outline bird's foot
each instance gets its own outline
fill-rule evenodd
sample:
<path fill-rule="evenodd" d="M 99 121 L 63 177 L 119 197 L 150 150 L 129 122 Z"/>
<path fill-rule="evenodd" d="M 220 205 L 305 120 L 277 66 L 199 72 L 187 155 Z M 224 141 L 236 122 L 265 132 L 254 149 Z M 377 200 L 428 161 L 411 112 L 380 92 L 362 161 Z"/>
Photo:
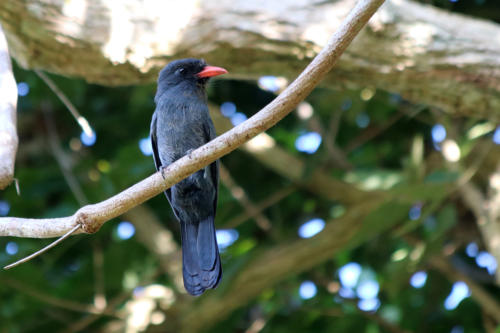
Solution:
<path fill-rule="evenodd" d="M 160 166 L 159 169 L 160 173 L 161 171 L 161 176 L 162 176 L 164 180 L 165 178 L 165 170 L 166 170 L 168 166 Z"/>

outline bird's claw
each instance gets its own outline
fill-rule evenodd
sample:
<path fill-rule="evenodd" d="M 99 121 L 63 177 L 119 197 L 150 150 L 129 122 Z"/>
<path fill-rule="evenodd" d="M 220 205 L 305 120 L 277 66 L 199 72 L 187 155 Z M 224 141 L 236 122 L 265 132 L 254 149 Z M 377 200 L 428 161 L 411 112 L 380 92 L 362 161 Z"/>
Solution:
<path fill-rule="evenodd" d="M 165 180 L 165 177 L 164 172 L 167 168 L 167 166 L 161 166 L 160 165 L 159 170 L 163 179 Z"/>

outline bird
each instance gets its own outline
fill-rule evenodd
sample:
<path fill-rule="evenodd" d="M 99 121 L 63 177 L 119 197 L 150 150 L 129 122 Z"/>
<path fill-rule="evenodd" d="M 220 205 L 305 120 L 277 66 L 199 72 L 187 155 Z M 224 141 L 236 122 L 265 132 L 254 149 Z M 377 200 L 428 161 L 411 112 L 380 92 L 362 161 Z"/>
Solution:
<path fill-rule="evenodd" d="M 152 117 L 150 133 L 154 162 L 157 170 L 162 170 L 170 164 L 213 139 L 216 135 L 214 126 L 209 114 L 206 93 L 206 84 L 210 78 L 227 73 L 224 68 L 207 65 L 205 60 L 188 58 L 173 61 L 166 65 L 159 73 L 155 98 L 156 107 Z M 203 294 L 205 290 L 216 288 L 222 277 L 222 268 L 214 223 L 217 205 L 219 172 L 218 160 L 202 169 L 164 191 L 176 218 L 180 222 L 184 287 L 189 294 L 196 296 Z"/>

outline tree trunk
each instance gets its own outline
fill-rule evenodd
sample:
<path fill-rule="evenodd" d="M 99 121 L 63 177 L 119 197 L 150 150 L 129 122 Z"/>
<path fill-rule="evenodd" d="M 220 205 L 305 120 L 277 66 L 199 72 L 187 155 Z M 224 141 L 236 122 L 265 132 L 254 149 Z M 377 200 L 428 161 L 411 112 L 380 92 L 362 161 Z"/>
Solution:
<path fill-rule="evenodd" d="M 327 1 L 317 0 L 250 1 L 242 0 L 187 0 L 180 2 L 128 0 L 124 1 L 101 0 L 0 1 L 0 19 L 4 25 L 12 54 L 19 64 L 26 68 L 44 69 L 58 74 L 81 77 L 90 82 L 106 85 L 124 85 L 155 81 L 158 70 L 170 59 L 184 57 L 203 57 L 210 63 L 222 65 L 229 69 L 233 78 L 256 78 L 262 75 L 276 75 L 293 78 L 321 48 L 354 3 L 354 0 Z M 369 86 L 397 93 L 414 102 L 429 104 L 450 113 L 478 117 L 497 118 L 500 114 L 500 44 L 492 41 L 493 36 L 500 36 L 500 26 L 486 21 L 469 18 L 405 0 L 390 0 L 384 5 L 350 47 L 336 68 L 325 80 L 326 85 L 337 87 L 362 87 Z"/>

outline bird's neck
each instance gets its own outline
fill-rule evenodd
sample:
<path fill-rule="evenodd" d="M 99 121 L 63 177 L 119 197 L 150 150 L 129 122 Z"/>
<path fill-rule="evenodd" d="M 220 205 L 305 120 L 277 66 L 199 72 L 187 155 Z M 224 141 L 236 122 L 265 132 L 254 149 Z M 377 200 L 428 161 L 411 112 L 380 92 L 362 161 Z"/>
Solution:
<path fill-rule="evenodd" d="M 202 103 L 206 103 L 207 101 L 205 86 L 204 84 L 181 84 L 174 86 L 165 87 L 159 86 L 157 92 L 155 96 L 155 101 L 157 105 L 167 101 L 174 102 L 186 102 L 191 103 L 195 102 Z"/>

